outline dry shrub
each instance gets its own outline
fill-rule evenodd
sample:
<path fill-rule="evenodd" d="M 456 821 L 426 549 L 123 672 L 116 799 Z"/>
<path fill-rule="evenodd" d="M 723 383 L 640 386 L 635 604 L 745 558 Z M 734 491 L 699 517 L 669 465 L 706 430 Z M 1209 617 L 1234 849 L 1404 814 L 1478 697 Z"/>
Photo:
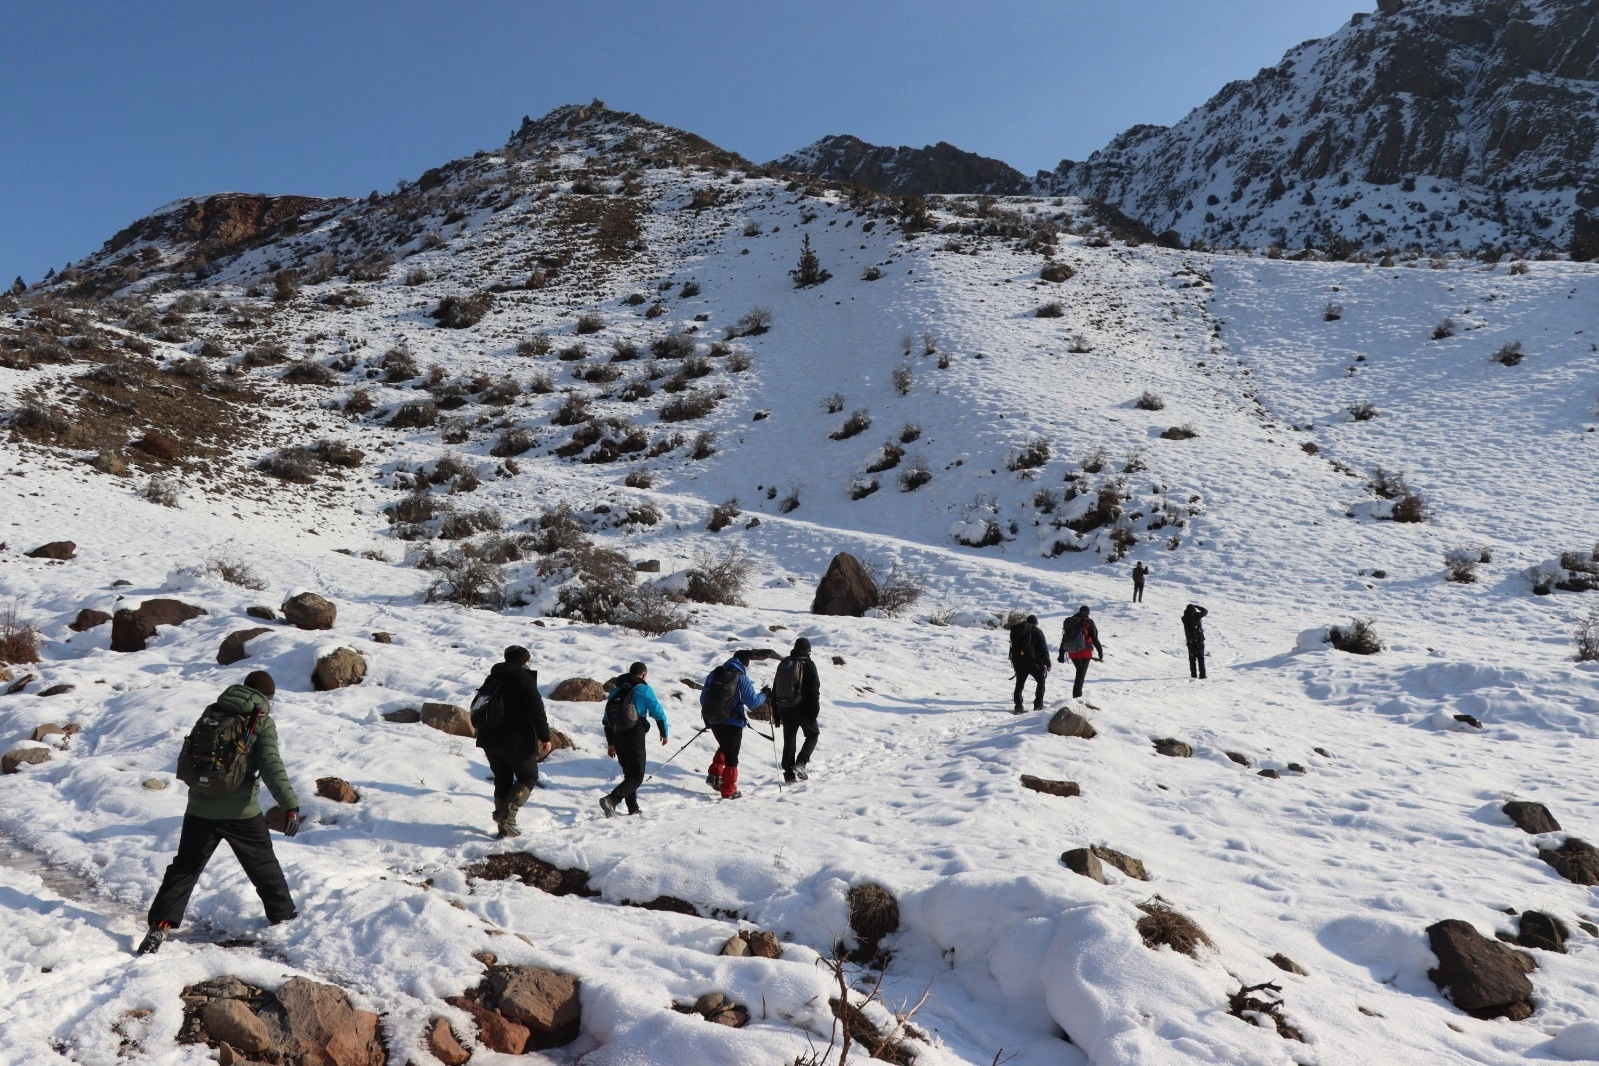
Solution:
<path fill-rule="evenodd" d="M 754 558 L 734 545 L 719 555 L 701 553 L 688 573 L 686 595 L 694 602 L 742 607 L 744 591 L 752 579 L 755 565 Z"/>
<path fill-rule="evenodd" d="M 555 615 L 598 624 L 616 624 L 635 593 L 636 572 L 628 558 L 622 553 L 585 542 L 552 555 L 539 563 L 539 573 L 546 576 L 568 571 L 570 577 L 560 588 L 554 610 Z"/>
<path fill-rule="evenodd" d="M 848 489 L 848 497 L 853 501 L 857 501 L 871 495 L 879 490 L 880 484 L 877 478 L 859 478 L 852 481 Z"/>
<path fill-rule="evenodd" d="M 551 424 L 559 426 L 574 426 L 588 421 L 592 416 L 592 404 L 588 396 L 575 392 L 568 392 L 560 405 L 551 417 Z"/>
<path fill-rule="evenodd" d="M 151 502 L 172 508 L 178 508 L 180 503 L 177 483 L 166 477 L 157 476 L 151 478 L 142 492 L 143 497 Z"/>
<path fill-rule="evenodd" d="M 1475 549 L 1456 549 L 1445 553 L 1444 564 L 1448 580 L 1460 583 L 1475 583 L 1478 578 L 1477 568 L 1481 561 L 1482 551 Z"/>
<path fill-rule="evenodd" d="M 548 371 L 538 371 L 529 377 L 526 388 L 527 392 L 537 395 L 547 395 L 554 392 L 555 388 L 553 376 Z"/>
<path fill-rule="evenodd" d="M 1079 465 L 1082 471 L 1088 473 L 1099 473 L 1103 471 L 1108 461 L 1108 455 L 1103 447 L 1096 446 L 1085 456 Z"/>
<path fill-rule="evenodd" d="M 144 434 L 131 445 L 160 462 L 169 463 L 176 461 L 182 454 L 182 449 L 178 442 L 162 431 L 153 429 Z"/>
<path fill-rule="evenodd" d="M 897 394 L 904 396 L 908 394 L 914 386 L 914 374 L 911 367 L 907 365 L 900 365 L 893 370 L 891 376 L 893 386 Z"/>
<path fill-rule="evenodd" d="M 328 465 L 348 469 L 357 468 L 364 457 L 364 452 L 345 442 L 324 438 L 316 443 L 312 450 L 319 460 Z"/>
<path fill-rule="evenodd" d="M 1599 608 L 1594 608 L 1584 619 L 1580 620 L 1574 634 L 1577 662 L 1599 662 Z"/>
<path fill-rule="evenodd" d="M 1524 361 L 1523 345 L 1520 340 L 1507 344 L 1498 349 L 1491 358 L 1495 362 L 1505 366 L 1515 366 Z"/>
<path fill-rule="evenodd" d="M 395 410 L 388 423 L 391 428 L 422 428 L 434 426 L 438 419 L 438 406 L 430 401 L 417 401 L 403 404 Z"/>
<path fill-rule="evenodd" d="M 1047 282 L 1060 283 L 1068 280 L 1074 276 L 1074 270 L 1067 264 L 1056 262 L 1049 262 L 1040 271 L 1040 279 Z"/>
<path fill-rule="evenodd" d="M 413 355 L 404 346 L 397 346 L 388 350 L 382 358 L 381 363 L 385 379 L 391 383 L 411 380 L 421 375 L 421 371 Z"/>
<path fill-rule="evenodd" d="M 267 581 L 263 578 L 248 564 L 239 560 L 216 556 L 207 560 L 204 567 L 206 572 L 229 584 L 256 591 L 264 591 L 269 587 Z"/>
<path fill-rule="evenodd" d="M 281 376 L 280 380 L 287 384 L 297 384 L 319 386 L 331 386 L 338 383 L 339 377 L 333 370 L 319 362 L 307 359 L 293 362 Z"/>
<path fill-rule="evenodd" d="M 886 567 L 875 563 L 869 563 L 867 568 L 878 588 L 878 607 L 892 617 L 898 617 L 917 603 L 926 592 L 923 577 L 906 569 L 896 561 Z"/>
<path fill-rule="evenodd" d="M 1172 908 L 1158 897 L 1137 905 L 1144 914 L 1137 922 L 1136 928 L 1147 948 L 1156 949 L 1162 945 L 1197 959 L 1199 947 L 1215 948 L 1214 944 L 1199 926 L 1186 916 Z"/>
<path fill-rule="evenodd" d="M 757 306 L 748 312 L 726 331 L 726 339 L 735 339 L 741 337 L 759 336 L 769 331 L 774 320 L 770 309 Z"/>
<path fill-rule="evenodd" d="M 440 328 L 463 329 L 476 325 L 488 311 L 492 303 L 492 295 L 486 292 L 467 296 L 452 295 L 444 297 L 434 311 L 430 313 Z"/>
<path fill-rule="evenodd" d="M 676 359 L 685 358 L 693 353 L 695 345 L 692 337 L 684 333 L 675 331 L 653 341 L 650 346 L 651 352 L 655 357 Z"/>
<path fill-rule="evenodd" d="M 1169 427 L 1160 433 L 1160 439 L 1182 441 L 1194 439 L 1199 435 L 1196 429 L 1190 424 Z"/>
<path fill-rule="evenodd" d="M 862 961 L 870 961 L 879 958 L 881 941 L 897 932 L 900 925 L 900 911 L 895 897 L 883 887 L 874 883 L 866 882 L 851 887 L 847 896 L 849 924 L 859 946 L 854 957 Z"/>
<path fill-rule="evenodd" d="M 681 393 L 660 407 L 659 416 L 662 422 L 678 422 L 694 420 L 704 417 L 716 409 L 720 401 L 716 393 L 707 389 L 694 389 Z"/>
<path fill-rule="evenodd" d="M 534 357 L 546 355 L 553 349 L 554 344 L 549 334 L 545 332 L 537 332 L 531 336 L 518 342 L 515 349 L 517 354 L 524 357 Z"/>
<path fill-rule="evenodd" d="M 1399 523 L 1423 523 L 1429 518 L 1429 510 L 1423 497 L 1416 492 L 1407 490 L 1395 501 L 1391 515 L 1392 520 Z"/>
<path fill-rule="evenodd" d="M 820 404 L 824 411 L 829 414 L 833 414 L 838 413 L 842 410 L 845 403 L 845 398 L 843 394 L 835 392 L 821 399 Z"/>
<path fill-rule="evenodd" d="M 624 479 L 624 483 L 627 487 L 639 489 L 651 489 L 654 484 L 654 477 L 651 471 L 646 467 L 641 466 L 630 470 Z"/>
<path fill-rule="evenodd" d="M 922 427 L 914 423 L 907 423 L 901 427 L 898 435 L 898 439 L 901 444 L 909 444 L 914 442 L 920 438 L 922 434 Z"/>
<path fill-rule="evenodd" d="M 740 504 L 737 498 L 730 498 L 714 506 L 710 514 L 707 526 L 709 532 L 719 532 L 732 524 L 741 514 Z"/>
<path fill-rule="evenodd" d="M 1351 405 L 1347 409 L 1353 421 L 1360 422 L 1369 421 L 1377 419 L 1380 413 L 1376 407 L 1367 400 Z"/>
<path fill-rule="evenodd" d="M 424 596 L 428 602 L 449 602 L 472 608 L 495 609 L 505 603 L 505 579 L 502 567 L 477 555 L 471 555 L 458 551 L 453 551 L 434 567 L 438 574 Z"/>
<path fill-rule="evenodd" d="M 491 506 L 468 512 L 452 512 L 445 515 L 439 527 L 439 537 L 448 540 L 458 540 L 468 538 L 479 532 L 499 531 L 503 526 L 503 520 L 499 512 Z"/>
<path fill-rule="evenodd" d="M 1137 409 L 1148 411 L 1158 411 L 1164 409 L 1165 405 L 1163 400 L 1157 393 L 1145 390 L 1134 403 Z"/>
<path fill-rule="evenodd" d="M 778 508 L 780 514 L 790 514 L 800 506 L 800 485 L 791 483 L 786 494 L 779 503 Z"/>
<path fill-rule="evenodd" d="M 308 484 L 314 481 L 319 468 L 316 456 L 310 449 L 298 446 L 280 449 L 274 453 L 261 459 L 257 464 L 258 469 L 281 480 L 298 484 Z"/>
<path fill-rule="evenodd" d="M 1007 457 L 1006 468 L 1012 472 L 1041 467 L 1048 462 L 1052 454 L 1052 449 L 1048 439 L 1038 436 L 1028 441 Z"/>
<path fill-rule="evenodd" d="M 1384 644 L 1371 621 L 1364 619 L 1353 619 L 1349 626 L 1335 625 L 1329 629 L 1328 642 L 1337 650 L 1353 654 L 1368 655 L 1375 654 L 1384 650 Z"/>
<path fill-rule="evenodd" d="M 22 619 L 17 607 L 14 603 L 0 612 L 0 663 L 20 665 L 40 662 L 40 634 L 37 626 Z"/>
<path fill-rule="evenodd" d="M 640 350 L 634 342 L 620 338 L 612 340 L 613 353 L 610 362 L 626 362 L 633 361 L 639 358 Z"/>
<path fill-rule="evenodd" d="M 1064 317 L 1065 311 L 1063 304 L 1058 301 L 1050 301 L 1038 307 L 1035 312 L 1035 317 L 1043 319 L 1056 319 Z"/>
<path fill-rule="evenodd" d="M 690 458 L 694 460 L 705 460 L 715 454 L 716 433 L 709 431 L 702 431 L 695 436 L 690 449 Z M 659 440 L 651 448 L 651 455 L 662 454 L 681 443 L 681 437 L 675 434 L 670 437 Z M 660 453 L 655 452 L 658 447 L 663 449 Z"/>
<path fill-rule="evenodd" d="M 872 420 L 868 410 L 864 408 L 854 410 L 839 427 L 829 435 L 829 439 L 837 441 L 848 439 L 858 435 L 871 427 Z"/>
<path fill-rule="evenodd" d="M 520 455 L 530 450 L 537 445 L 536 435 L 529 429 L 518 427 L 504 429 L 496 438 L 490 449 L 490 455 L 496 457 L 507 457 Z"/>
<path fill-rule="evenodd" d="M 344 403 L 343 409 L 347 414 L 358 415 L 369 413 L 375 408 L 376 402 L 370 390 L 364 387 L 353 390 Z"/>
<path fill-rule="evenodd" d="M 620 608 L 616 619 L 617 623 L 648 635 L 657 636 L 686 628 L 689 620 L 673 598 L 663 590 L 655 586 L 645 586 L 636 589 Z"/>
<path fill-rule="evenodd" d="M 587 313 L 578 318 L 573 331 L 578 335 L 587 335 L 597 333 L 604 329 L 605 325 L 604 319 L 600 315 L 593 313 Z"/>

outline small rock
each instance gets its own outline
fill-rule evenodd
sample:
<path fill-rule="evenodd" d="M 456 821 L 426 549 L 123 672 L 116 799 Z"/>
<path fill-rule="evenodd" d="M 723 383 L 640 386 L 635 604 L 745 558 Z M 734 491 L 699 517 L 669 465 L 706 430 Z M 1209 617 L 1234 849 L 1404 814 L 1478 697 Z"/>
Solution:
<path fill-rule="evenodd" d="M 66 729 L 59 725 L 51 723 L 46 723 L 38 726 L 32 731 L 31 738 L 34 742 L 42 742 L 46 737 L 56 735 L 69 736 Z"/>
<path fill-rule="evenodd" d="M 1258 772 L 1259 776 L 1274 779 L 1279 779 L 1281 776 L 1280 772 L 1274 769 L 1263 769 Z"/>
<path fill-rule="evenodd" d="M 489 1050 L 509 1055 L 522 1055 L 526 1049 L 531 1035 L 529 1029 L 464 997 L 449 997 L 446 1002 L 468 1013 L 478 1026 L 478 1039 Z"/>
<path fill-rule="evenodd" d="M 603 702 L 607 698 L 603 686 L 599 681 L 582 677 L 567 678 L 557 684 L 548 697 L 550 700 L 569 702 Z"/>
<path fill-rule="evenodd" d="M 367 668 L 364 658 L 353 649 L 341 647 L 317 660 L 311 679 L 315 691 L 330 691 L 358 684 L 364 679 Z"/>
<path fill-rule="evenodd" d="M 1143 881 L 1149 881 L 1146 869 L 1142 861 L 1115 850 L 1102 846 L 1094 846 L 1089 849 L 1094 856 L 1116 868 L 1126 876 Z"/>
<path fill-rule="evenodd" d="M 232 632 L 222 641 L 216 656 L 217 664 L 230 665 L 249 657 L 249 653 L 246 644 L 255 637 L 270 632 L 269 628 L 257 627 Z"/>
<path fill-rule="evenodd" d="M 325 777 L 317 779 L 316 783 L 318 796 L 340 803 L 355 803 L 359 801 L 359 793 L 346 781 L 337 777 Z"/>
<path fill-rule="evenodd" d="M 706 1017 L 706 1021 L 735 1028 L 740 1028 L 748 1024 L 749 1016 L 747 1009 L 737 1005 L 730 1005 Z"/>
<path fill-rule="evenodd" d="M 1316 747 L 1312 749 L 1316 754 L 1327 758 L 1331 758 L 1330 753 L 1321 747 Z"/>
<path fill-rule="evenodd" d="M 877 585 L 863 564 L 851 554 L 842 552 L 835 555 L 818 587 L 811 606 L 811 614 L 862 617 L 866 611 L 879 606 L 880 595 Z"/>
<path fill-rule="evenodd" d="M 761 520 L 757 517 L 752 517 L 746 524 L 745 528 L 750 529 L 755 528 L 761 525 Z"/>
<path fill-rule="evenodd" d="M 1048 732 L 1055 735 L 1090 739 L 1096 736 L 1096 731 L 1090 722 L 1084 717 L 1066 708 L 1062 708 L 1054 714 L 1048 725 Z"/>
<path fill-rule="evenodd" d="M 7 774 L 17 773 L 22 765 L 36 765 L 51 761 L 51 749 L 42 747 L 19 747 L 5 753 L 0 759 L 0 773 Z"/>
<path fill-rule="evenodd" d="M 1468 922 L 1453 919 L 1436 923 L 1427 929 L 1430 947 L 1440 964 L 1427 975 L 1461 1010 L 1480 1018 L 1525 1017 L 1529 1014 L 1533 988 L 1526 975 L 1537 967 L 1530 956 L 1483 936 Z"/>
<path fill-rule="evenodd" d="M 1185 758 L 1193 757 L 1193 748 L 1188 744 L 1172 738 L 1162 738 L 1154 741 L 1154 746 L 1157 753 L 1165 756 Z"/>
<path fill-rule="evenodd" d="M 746 942 L 750 954 L 756 957 L 767 959 L 779 959 L 782 955 L 782 946 L 775 934 L 768 931 L 742 931 L 740 935 Z"/>
<path fill-rule="evenodd" d="M 1282 953 L 1276 953 L 1268 960 L 1281 970 L 1302 976 L 1307 976 L 1307 972 L 1295 962 Z"/>
<path fill-rule="evenodd" d="M 1286 767 L 1290 772 L 1302 774 L 1307 772 L 1306 768 L 1302 765 L 1295 762 L 1289 762 Z"/>
<path fill-rule="evenodd" d="M 372 633 L 371 638 L 374 642 L 387 645 L 393 645 L 393 636 L 390 632 L 380 631 Z"/>
<path fill-rule="evenodd" d="M 1599 885 L 1599 850 L 1577 837 L 1568 837 L 1565 843 L 1557 849 L 1539 848 L 1539 857 L 1568 880 L 1580 885 Z"/>
<path fill-rule="evenodd" d="M 155 626 L 134 609 L 122 608 L 115 612 L 112 621 L 112 632 L 109 650 L 121 653 L 129 653 L 145 650 L 149 639 L 155 632 Z"/>
<path fill-rule="evenodd" d="M 286 621 L 303 630 L 331 630 L 336 620 L 336 608 L 333 603 L 315 593 L 302 592 L 284 601 L 280 608 Z"/>
<path fill-rule="evenodd" d="M 184 995 L 192 995 L 200 999 L 248 999 L 261 994 L 261 990 L 254 987 L 231 975 L 202 982 L 184 990 Z"/>
<path fill-rule="evenodd" d="M 1081 794 L 1080 786 L 1074 782 L 1043 779 L 1024 773 L 1021 777 L 1021 784 L 1028 789 L 1049 795 L 1061 797 L 1075 797 Z"/>
<path fill-rule="evenodd" d="M 1584 920 L 1578 920 L 1577 925 L 1586 933 L 1592 937 L 1599 938 L 1599 926 L 1592 922 Z"/>
<path fill-rule="evenodd" d="M 695 1012 L 707 1017 L 722 1010 L 728 1005 L 725 995 L 719 992 L 709 992 L 698 997 L 693 1008 Z"/>
<path fill-rule="evenodd" d="M 461 1045 L 448 1020 L 438 1016 L 432 1020 L 426 1032 L 425 1041 L 428 1051 L 436 1058 L 447 1066 L 463 1066 L 470 1058 L 470 1054 Z"/>
<path fill-rule="evenodd" d="M 479 962 L 485 967 L 492 967 L 497 961 L 497 955 L 491 952 L 474 952 L 472 957 Z"/>
<path fill-rule="evenodd" d="M 119 579 L 111 582 L 111 587 L 114 588 L 131 587 L 132 582 L 125 579 Z"/>
<path fill-rule="evenodd" d="M 167 597 L 143 601 L 136 612 L 153 627 L 166 626 L 179 626 L 190 620 L 208 614 L 204 609 Z"/>
<path fill-rule="evenodd" d="M 1103 884 L 1107 883 L 1100 859 L 1089 848 L 1076 848 L 1063 853 L 1061 860 L 1067 868 L 1074 872 Z"/>
<path fill-rule="evenodd" d="M 634 565 L 635 572 L 646 573 L 657 573 L 661 572 L 661 561 L 657 559 L 637 561 Z"/>
<path fill-rule="evenodd" d="M 718 954 L 722 956 L 743 957 L 750 955 L 749 946 L 742 933 L 728 939 Z"/>
<path fill-rule="evenodd" d="M 160 778 L 151 777 L 143 780 L 141 784 L 144 789 L 153 791 L 166 789 L 169 785 L 165 780 Z"/>
<path fill-rule="evenodd" d="M 252 1012 L 243 1001 L 236 999 L 213 999 L 207 1001 L 201 1011 L 201 1018 L 207 1032 L 214 1041 L 225 1042 L 249 1055 L 256 1055 L 266 1051 L 272 1046 L 267 1025 Z"/>
<path fill-rule="evenodd" d="M 69 683 L 59 683 L 38 692 L 37 695 L 41 697 L 46 697 L 64 694 L 73 690 L 75 686 Z"/>
<path fill-rule="evenodd" d="M 466 737 L 475 737 L 475 730 L 471 722 L 469 710 L 452 704 L 424 703 L 420 711 L 420 720 L 422 724 L 452 735 Z"/>
<path fill-rule="evenodd" d="M 276 612 L 268 606 L 257 605 L 246 608 L 246 615 L 266 621 L 276 621 L 277 617 Z"/>
<path fill-rule="evenodd" d="M 1476 729 L 1482 729 L 1483 725 L 1481 721 L 1474 716 L 1469 714 L 1455 714 L 1452 719 Z"/>
<path fill-rule="evenodd" d="M 37 675 L 31 672 L 27 672 L 10 684 L 5 691 L 6 695 L 16 694 L 24 690 L 28 685 L 37 680 Z M 8 671 L 4 680 L 10 680 L 10 674 Z"/>
<path fill-rule="evenodd" d="M 1561 826 L 1544 804 L 1530 801 L 1513 800 L 1504 804 L 1502 808 L 1503 813 L 1510 818 L 1517 827 L 1529 834 L 1535 835 L 1560 831 Z"/>
<path fill-rule="evenodd" d="M 1541 911 L 1527 911 L 1518 917 L 1519 930 L 1515 942 L 1523 947 L 1534 948 L 1560 953 L 1567 952 L 1564 945 L 1569 936 L 1567 928 L 1558 918 Z"/>
<path fill-rule="evenodd" d="M 384 713 L 380 716 L 387 722 L 402 724 L 413 724 L 421 721 L 421 715 L 419 711 L 413 708 L 400 708 L 393 711 Z"/>
<path fill-rule="evenodd" d="M 45 544 L 25 553 L 27 557 L 31 558 L 61 561 L 67 561 L 75 558 L 76 544 L 71 541 L 57 541 Z"/>
<path fill-rule="evenodd" d="M 497 999 L 499 1011 L 506 1017 L 528 1028 L 532 1034 L 530 1042 L 534 1048 L 542 1049 L 563 1046 L 577 1038 L 581 1023 L 580 986 L 578 978 L 539 967 L 522 965 L 498 965 L 490 969 L 488 981 Z"/>
<path fill-rule="evenodd" d="M 72 631 L 81 633 L 89 631 L 111 621 L 111 615 L 103 611 L 87 608 L 83 608 L 78 614 L 75 619 L 69 626 Z"/>

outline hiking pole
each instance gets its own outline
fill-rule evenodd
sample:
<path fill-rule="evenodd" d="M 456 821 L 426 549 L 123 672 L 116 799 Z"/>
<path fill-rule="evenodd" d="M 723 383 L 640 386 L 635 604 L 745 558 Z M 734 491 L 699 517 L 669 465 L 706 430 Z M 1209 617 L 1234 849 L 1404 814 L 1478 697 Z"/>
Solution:
<path fill-rule="evenodd" d="M 680 754 L 702 734 L 710 727 L 702 727 L 666 760 L 659 764 L 655 771 L 648 774 L 640 784 L 647 783 L 657 772 L 673 762 Z"/>

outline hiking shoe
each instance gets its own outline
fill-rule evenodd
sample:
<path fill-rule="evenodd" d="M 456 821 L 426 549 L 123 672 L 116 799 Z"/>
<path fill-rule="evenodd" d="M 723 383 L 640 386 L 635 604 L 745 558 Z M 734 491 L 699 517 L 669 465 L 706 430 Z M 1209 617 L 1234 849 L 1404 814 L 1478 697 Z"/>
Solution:
<path fill-rule="evenodd" d="M 613 817 L 616 813 L 616 805 L 614 801 L 609 798 L 609 796 L 604 796 L 599 801 L 599 805 L 607 818 Z"/>
<path fill-rule="evenodd" d="M 794 771 L 784 771 L 784 782 L 788 784 L 796 783 L 797 779 L 797 773 Z"/>
<path fill-rule="evenodd" d="M 641 815 L 642 813 L 641 809 L 638 804 L 634 803 L 629 806 L 627 810 L 627 815 Z"/>
<path fill-rule="evenodd" d="M 721 779 L 720 775 L 709 771 L 706 776 L 706 782 L 708 786 L 715 790 L 720 791 L 721 787 Z"/>
<path fill-rule="evenodd" d="M 808 771 L 805 764 L 798 764 L 794 771 L 794 776 L 801 781 L 805 781 L 809 779 Z"/>
<path fill-rule="evenodd" d="M 1012 715 L 1022 715 L 1024 712 L 1024 708 L 1020 705 L 1018 705 L 1013 708 Z"/>
<path fill-rule="evenodd" d="M 729 795 L 725 795 L 720 798 L 725 800 L 742 798 L 743 795 L 741 790 L 736 789 Z"/>
<path fill-rule="evenodd" d="M 152 954 L 158 951 L 169 933 L 170 927 L 167 923 L 162 922 L 150 927 L 146 935 L 136 949 L 136 955 L 143 955 Z"/>

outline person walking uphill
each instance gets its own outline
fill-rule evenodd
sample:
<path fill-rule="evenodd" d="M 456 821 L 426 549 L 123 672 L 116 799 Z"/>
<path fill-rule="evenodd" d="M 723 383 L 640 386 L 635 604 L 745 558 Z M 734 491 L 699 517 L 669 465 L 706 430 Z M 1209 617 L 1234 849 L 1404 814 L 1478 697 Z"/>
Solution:
<path fill-rule="evenodd" d="M 1104 651 L 1098 635 L 1097 626 L 1090 617 L 1090 608 L 1083 604 L 1076 614 L 1064 620 L 1058 660 L 1063 663 L 1069 657 L 1072 661 L 1075 672 L 1073 686 L 1073 698 L 1081 698 L 1089 663 L 1095 656 L 1103 663 Z"/>
<path fill-rule="evenodd" d="M 646 745 L 652 719 L 657 725 L 662 746 L 668 742 L 668 722 L 664 709 L 647 681 L 647 666 L 641 662 L 634 662 L 627 673 L 612 681 L 603 719 L 608 755 L 617 758 L 623 773 L 623 781 L 598 802 L 606 817 L 613 817 L 619 803 L 625 802 L 628 813 L 635 815 L 641 812 L 635 795 L 644 778 L 647 760 Z"/>
<path fill-rule="evenodd" d="M 1191 679 L 1206 679 L 1204 618 L 1208 615 L 1208 610 L 1200 605 L 1190 603 L 1185 608 L 1181 617 L 1186 639 Z"/>
<path fill-rule="evenodd" d="M 818 670 L 811 657 L 811 646 L 808 638 L 800 637 L 795 642 L 789 656 L 779 663 L 772 685 L 772 700 L 774 708 L 774 725 L 780 723 L 784 731 L 782 762 L 785 784 L 808 779 L 808 762 L 816 747 L 819 731 L 820 684 Z M 796 737 L 803 730 L 805 740 L 796 757 Z"/>
<path fill-rule="evenodd" d="M 1046 638 L 1038 626 L 1036 615 L 1028 615 L 1026 619 L 1011 628 L 1009 659 L 1014 671 L 1013 714 L 1023 714 L 1023 698 L 1026 681 L 1030 678 L 1035 682 L 1033 710 L 1043 709 L 1046 678 L 1051 668 L 1048 660 L 1049 652 Z"/>
<path fill-rule="evenodd" d="M 537 686 L 537 672 L 529 669 L 530 653 L 521 646 L 506 647 L 503 661 L 494 665 L 473 701 L 472 717 L 477 736 L 476 745 L 483 750 L 494 778 L 494 818 L 497 840 L 519 835 L 516 817 L 538 783 L 538 761 L 551 750 L 551 734 L 542 698 Z"/>
<path fill-rule="evenodd" d="M 148 932 L 136 951 L 142 955 L 158 950 L 170 930 L 180 925 L 198 878 L 221 841 L 226 840 L 261 898 L 269 923 L 278 924 L 298 916 L 284 875 L 274 853 L 264 815 L 258 802 L 259 780 L 263 780 L 286 817 L 285 835 L 294 836 L 299 826 L 298 800 L 281 759 L 275 722 L 268 716 L 276 682 L 267 671 L 253 671 L 238 685 L 229 686 L 205 711 L 183 743 L 176 775 L 190 787 L 176 855 L 170 864 L 148 913 Z"/>
<path fill-rule="evenodd" d="M 739 754 L 744 730 L 747 725 L 746 712 L 765 705 L 766 693 L 756 691 L 747 674 L 748 663 L 755 657 L 748 650 L 740 650 L 724 664 L 711 672 L 702 689 L 700 699 L 703 722 L 710 728 L 718 743 L 718 750 L 707 773 L 707 784 L 718 790 L 723 799 L 735 799 L 743 796 L 737 786 Z"/>
<path fill-rule="evenodd" d="M 1149 573 L 1149 567 L 1141 561 L 1136 563 L 1132 570 L 1133 588 L 1132 602 L 1143 602 L 1146 579 Z"/>

